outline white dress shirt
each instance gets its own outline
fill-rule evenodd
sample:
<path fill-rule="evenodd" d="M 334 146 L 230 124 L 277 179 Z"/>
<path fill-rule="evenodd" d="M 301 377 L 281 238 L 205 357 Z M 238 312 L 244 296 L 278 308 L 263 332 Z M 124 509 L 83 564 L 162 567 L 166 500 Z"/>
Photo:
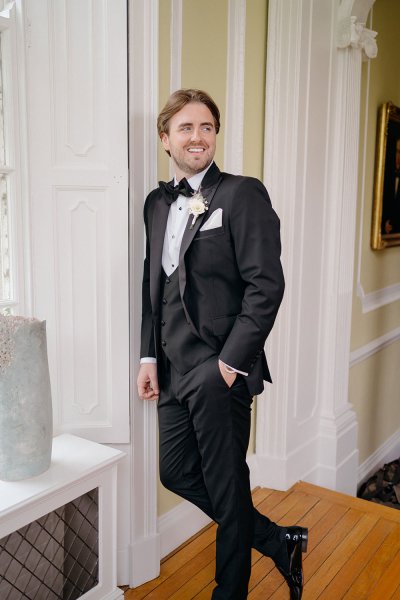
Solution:
<path fill-rule="evenodd" d="M 183 195 L 179 195 L 176 201 L 171 204 L 168 217 L 164 240 L 162 259 L 162 266 L 167 276 L 170 276 L 178 266 L 179 262 L 179 256 L 180 248 L 183 236 L 189 217 L 188 211 L 190 198 Z M 206 169 L 190 178 L 187 181 L 194 191 L 198 190 L 204 176 L 211 165 L 209 165 Z M 174 185 L 179 184 L 175 176 L 174 181 Z"/>

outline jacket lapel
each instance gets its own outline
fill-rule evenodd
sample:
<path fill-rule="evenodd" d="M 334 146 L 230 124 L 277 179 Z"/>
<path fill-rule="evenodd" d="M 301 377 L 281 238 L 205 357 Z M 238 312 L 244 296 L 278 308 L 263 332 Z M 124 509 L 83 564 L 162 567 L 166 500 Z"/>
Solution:
<path fill-rule="evenodd" d="M 197 218 L 193 227 L 190 226 L 194 217 L 190 216 L 189 217 L 182 240 L 179 258 L 179 279 L 180 293 L 186 315 L 188 317 L 184 301 L 184 294 L 186 286 L 186 276 L 185 255 L 201 225 L 207 211 L 206 211 Z M 203 180 L 201 191 L 203 197 L 208 203 L 208 209 L 210 208 L 212 200 L 219 185 L 222 179 L 221 173 L 215 163 L 214 163 L 207 172 Z"/>
<path fill-rule="evenodd" d="M 150 243 L 150 295 L 154 315 L 158 314 L 159 308 L 159 304 L 162 264 L 162 256 L 165 233 L 169 210 L 170 208 L 162 194 L 160 194 L 152 216 Z"/>

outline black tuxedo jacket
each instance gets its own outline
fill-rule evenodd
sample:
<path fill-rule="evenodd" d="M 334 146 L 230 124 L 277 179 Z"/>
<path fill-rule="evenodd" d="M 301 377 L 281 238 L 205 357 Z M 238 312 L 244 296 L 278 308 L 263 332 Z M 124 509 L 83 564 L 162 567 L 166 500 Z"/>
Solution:
<path fill-rule="evenodd" d="M 191 216 L 182 239 L 179 263 L 179 285 L 184 311 L 193 333 L 210 346 L 224 363 L 249 374 L 246 383 L 251 394 L 259 394 L 263 389 L 263 380 L 271 381 L 264 351 L 265 341 L 272 328 L 284 292 L 284 280 L 280 260 L 280 245 L 279 220 L 273 209 L 266 189 L 258 179 L 221 173 L 214 163 L 203 178 L 201 190 L 203 196 L 208 202 L 209 209 L 196 220 L 194 227 L 190 230 Z M 142 319 L 141 356 L 160 356 L 160 297 L 163 243 L 169 208 L 162 191 L 158 187 L 147 196 L 144 211 L 144 218 L 146 230 L 146 249 L 142 293 Z M 217 208 L 222 208 L 222 227 L 199 231 Z"/>

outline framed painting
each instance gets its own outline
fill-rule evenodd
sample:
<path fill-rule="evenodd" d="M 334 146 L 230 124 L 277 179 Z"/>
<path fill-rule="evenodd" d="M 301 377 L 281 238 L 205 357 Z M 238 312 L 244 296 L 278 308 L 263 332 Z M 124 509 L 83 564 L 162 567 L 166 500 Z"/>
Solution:
<path fill-rule="evenodd" d="M 380 107 L 378 117 L 374 183 L 371 240 L 371 247 L 376 250 L 381 250 L 391 246 L 400 245 L 400 109 L 391 102 L 386 102 Z"/>

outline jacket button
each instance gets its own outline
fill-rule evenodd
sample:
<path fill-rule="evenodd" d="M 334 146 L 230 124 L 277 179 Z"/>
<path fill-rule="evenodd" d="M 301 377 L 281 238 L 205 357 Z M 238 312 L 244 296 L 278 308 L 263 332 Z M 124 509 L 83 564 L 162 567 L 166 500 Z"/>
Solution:
<path fill-rule="evenodd" d="M 165 326 L 166 323 L 163 319 L 161 322 L 161 326 Z"/>
<path fill-rule="evenodd" d="M 165 281 L 166 284 L 169 284 L 170 283 L 170 279 L 168 277 Z"/>
<path fill-rule="evenodd" d="M 167 344 L 168 343 L 164 340 L 163 339 L 161 343 L 162 345 L 163 346 L 165 347 Z"/>
<path fill-rule="evenodd" d="M 163 298 L 162 302 L 164 305 L 167 304 L 167 299 L 165 298 Z"/>

